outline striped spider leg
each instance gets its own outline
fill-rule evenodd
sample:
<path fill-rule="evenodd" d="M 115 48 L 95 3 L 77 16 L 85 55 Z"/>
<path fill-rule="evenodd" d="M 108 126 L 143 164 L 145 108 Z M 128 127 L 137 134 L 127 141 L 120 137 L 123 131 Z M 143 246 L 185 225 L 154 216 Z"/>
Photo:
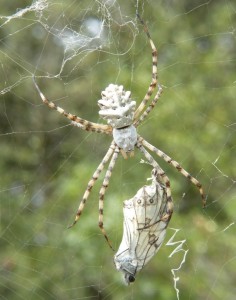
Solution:
<path fill-rule="evenodd" d="M 77 211 L 76 216 L 74 222 L 68 227 L 70 228 L 76 224 L 79 219 L 81 215 L 87 200 L 94 185 L 96 181 L 99 177 L 105 165 L 109 160 L 110 158 L 110 163 L 109 165 L 103 181 L 102 186 L 99 193 L 99 221 L 98 225 L 110 247 L 113 249 L 112 245 L 107 235 L 103 225 L 103 214 L 104 198 L 105 192 L 108 186 L 109 182 L 112 172 L 114 166 L 119 153 L 119 149 L 115 144 L 113 140 L 106 154 L 94 173 L 88 184 L 81 201 Z"/>
<path fill-rule="evenodd" d="M 134 119 L 134 124 L 136 128 L 139 124 L 138 118 L 145 108 L 156 87 L 157 83 L 157 79 L 158 75 L 157 74 L 157 70 L 158 54 L 157 49 L 153 41 L 146 25 L 137 12 L 137 17 L 141 23 L 149 41 L 152 51 L 152 77 L 151 82 L 147 91 L 142 101 L 139 105 L 135 112 Z M 158 98 L 156 94 L 156 100 L 151 107 L 154 108 L 155 104 L 160 96 L 161 92 L 159 92 L 159 96 Z M 162 90 L 160 84 L 158 90 Z M 152 110 L 150 108 L 150 110 L 148 113 Z"/>
<path fill-rule="evenodd" d="M 35 77 L 33 77 L 33 81 L 36 88 L 44 104 L 46 105 L 51 109 L 53 109 L 70 120 L 72 125 L 76 126 L 84 130 L 89 131 L 93 131 L 98 133 L 102 133 L 111 134 L 112 130 L 111 126 L 102 124 L 94 123 L 81 118 L 77 116 L 67 112 L 62 108 L 58 106 L 53 102 L 48 100 L 42 92 L 39 87 L 35 80 Z"/>
<path fill-rule="evenodd" d="M 118 271 L 122 272 L 126 284 L 129 284 L 135 281 L 136 273 L 142 270 L 143 268 L 159 250 L 164 240 L 167 227 L 173 211 L 173 207 L 171 197 L 168 193 L 166 187 L 163 183 L 163 179 L 160 175 L 161 168 L 155 163 L 157 167 L 152 170 L 152 184 L 143 186 L 136 194 L 134 197 L 123 202 L 123 213 L 124 217 L 123 230 L 123 235 L 121 243 L 117 252 L 114 257 L 114 262 Z"/>
<path fill-rule="evenodd" d="M 153 152 L 168 163 L 174 167 L 185 177 L 190 180 L 191 183 L 195 185 L 198 189 L 202 199 L 202 207 L 205 208 L 206 206 L 206 199 L 202 185 L 199 181 L 187 172 L 178 162 L 174 160 L 162 151 L 157 148 L 151 144 L 149 143 L 140 136 L 138 138 L 138 142 L 142 144 L 144 147 L 140 147 L 137 143 L 137 148 L 138 146 L 142 153 L 143 152 L 145 156 L 152 165 L 153 163 L 153 159 L 155 163 L 155 161 L 152 157 L 152 164 L 150 161 L 147 157 L 145 153 L 148 153 L 147 151 L 145 152 L 145 150 L 144 146 Z M 164 180 L 166 184 L 166 186 L 170 186 L 168 181 Z M 163 173 L 163 177 L 165 178 L 165 173 Z"/>
<path fill-rule="evenodd" d="M 157 83 L 158 74 L 157 76 L 157 53 L 158 55 L 157 49 L 154 43 L 151 38 L 148 28 L 144 22 L 138 13 L 137 16 L 143 26 L 145 32 L 149 41 L 152 51 L 152 80 L 147 92 L 144 98 L 135 112 L 134 127 L 138 127 L 153 109 L 158 101 L 163 91 L 162 86 Z M 190 180 L 199 190 L 200 194 L 202 198 L 202 203 L 203 209 L 206 205 L 206 199 L 201 183 L 195 178 L 188 173 L 181 165 L 166 154 L 146 141 L 140 136 L 138 138 L 138 143 L 135 145 L 144 153 L 145 148 L 140 148 L 139 143 L 140 143 L 147 148 L 155 153 L 160 157 L 173 166 L 184 176 Z M 157 93 L 147 108 L 146 106 L 150 99 L 153 92 L 157 85 L 158 87 Z M 171 187 L 170 186 L 166 186 L 167 190 Z"/>

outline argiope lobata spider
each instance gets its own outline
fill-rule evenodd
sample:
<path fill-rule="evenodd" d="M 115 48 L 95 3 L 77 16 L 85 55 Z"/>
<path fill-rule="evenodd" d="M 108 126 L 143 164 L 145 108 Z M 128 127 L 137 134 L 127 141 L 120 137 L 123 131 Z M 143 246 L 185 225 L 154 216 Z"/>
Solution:
<path fill-rule="evenodd" d="M 128 156 L 133 156 L 135 147 L 141 151 L 149 163 L 157 170 L 158 174 L 163 180 L 166 187 L 167 201 L 172 201 L 171 195 L 170 182 L 168 177 L 151 155 L 146 148 L 153 152 L 178 170 L 181 174 L 187 178 L 198 188 L 202 198 L 203 208 L 206 204 L 206 201 L 202 186 L 199 181 L 190 175 L 181 165 L 166 154 L 146 141 L 144 138 L 137 134 L 136 129 L 147 116 L 155 106 L 163 91 L 161 85 L 157 83 L 157 50 L 151 37 L 147 27 L 141 17 L 137 14 L 146 34 L 150 44 L 152 52 L 152 79 L 147 91 L 143 99 L 135 111 L 136 102 L 130 98 L 131 92 L 124 90 L 123 86 L 111 84 L 101 93 L 102 99 L 97 101 L 100 108 L 99 115 L 107 121 L 107 125 L 95 123 L 86 120 L 66 112 L 66 111 L 52 102 L 48 101 L 38 86 L 34 79 L 35 86 L 42 100 L 49 108 L 54 109 L 67 118 L 71 120 L 71 124 L 85 130 L 108 134 L 113 136 L 113 140 L 108 150 L 89 182 L 79 206 L 74 222 L 70 227 L 74 225 L 79 219 L 83 210 L 90 193 L 95 183 L 103 169 L 106 163 L 110 160 L 99 194 L 99 226 L 103 234 L 112 249 L 111 244 L 105 231 L 103 224 L 103 216 L 104 196 L 117 158 L 120 152 L 126 160 Z M 157 92 L 153 100 L 148 103 L 156 87 L 158 87 Z"/>

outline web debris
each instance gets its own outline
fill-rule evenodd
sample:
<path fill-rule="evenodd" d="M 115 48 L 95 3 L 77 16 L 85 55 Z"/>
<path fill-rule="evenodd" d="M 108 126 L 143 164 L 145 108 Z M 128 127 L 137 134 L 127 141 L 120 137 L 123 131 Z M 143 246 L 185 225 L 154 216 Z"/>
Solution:
<path fill-rule="evenodd" d="M 22 9 L 18 9 L 18 11 L 14 14 L 10 16 L 0 16 L 1 19 L 6 19 L 6 21 L 1 25 L 3 26 L 5 25 L 13 19 L 21 18 L 24 15 L 29 12 L 36 11 L 36 12 L 43 11 L 46 7 L 47 9 L 48 5 L 47 0 L 35 0 L 37 1 L 33 1 L 33 2 L 30 6 L 26 6 L 28 7 Z"/>

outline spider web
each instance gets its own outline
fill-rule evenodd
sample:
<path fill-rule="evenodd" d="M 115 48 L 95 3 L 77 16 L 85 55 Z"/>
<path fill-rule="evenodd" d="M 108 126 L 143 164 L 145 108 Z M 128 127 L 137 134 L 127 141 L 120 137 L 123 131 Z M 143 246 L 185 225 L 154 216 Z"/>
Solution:
<path fill-rule="evenodd" d="M 236 6 L 233 0 L 191 1 L 114 1 L 53 1 L 40 0 L 36 1 L 2 1 L 0 33 L 0 61 L 1 75 L 0 86 L 1 158 L 0 162 L 1 178 L 0 184 L 1 238 L 0 258 L 1 262 L 0 299 L 145 299 L 234 299 L 236 292 L 235 271 L 236 265 L 235 246 L 236 242 L 235 215 L 235 178 L 236 80 L 235 73 L 236 61 L 235 52 Z M 165 91 L 155 109 L 139 128 L 140 134 L 176 160 L 203 184 L 208 200 L 207 208 L 202 211 L 200 196 L 196 188 L 178 172 L 157 157 L 158 162 L 170 178 L 175 207 L 165 242 L 158 253 L 138 275 L 134 284 L 128 287 L 124 286 L 121 276 L 113 265 L 113 253 L 107 245 L 97 226 L 98 212 L 98 195 L 102 178 L 96 183 L 85 209 L 77 225 L 67 231 L 67 226 L 72 222 L 79 202 L 90 178 L 109 146 L 110 138 L 101 134 L 83 132 L 77 128 L 73 128 L 58 113 L 50 111 L 42 104 L 32 82 L 33 74 L 47 97 L 70 112 L 92 121 L 99 122 L 97 102 L 101 92 L 110 83 L 123 84 L 137 102 L 141 101 L 151 80 L 151 50 L 141 25 L 135 17 L 136 8 L 147 23 L 153 39 L 158 48 L 158 74 Z M 115 167 L 105 199 L 104 224 L 116 250 L 119 245 L 122 234 L 122 201 L 131 197 L 144 185 L 151 172 L 150 166 L 140 163 L 142 156 L 136 150 L 135 157 L 126 161 L 120 156 Z"/>

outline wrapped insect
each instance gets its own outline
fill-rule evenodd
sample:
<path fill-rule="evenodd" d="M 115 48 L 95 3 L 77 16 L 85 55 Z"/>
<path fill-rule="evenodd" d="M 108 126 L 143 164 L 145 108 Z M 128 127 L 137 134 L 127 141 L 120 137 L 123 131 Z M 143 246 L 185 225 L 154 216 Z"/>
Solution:
<path fill-rule="evenodd" d="M 123 208 L 124 219 L 123 228 L 123 237 L 119 248 L 114 257 L 114 262 L 117 269 L 123 273 L 126 284 L 129 284 L 135 281 L 136 273 L 140 271 L 150 260 L 157 252 L 162 244 L 165 237 L 167 227 L 173 211 L 173 204 L 171 196 L 167 196 L 167 189 L 160 179 L 156 169 L 153 169 L 152 174 L 152 184 L 147 186 L 143 186 L 136 194 L 133 198 L 123 201 Z"/>

